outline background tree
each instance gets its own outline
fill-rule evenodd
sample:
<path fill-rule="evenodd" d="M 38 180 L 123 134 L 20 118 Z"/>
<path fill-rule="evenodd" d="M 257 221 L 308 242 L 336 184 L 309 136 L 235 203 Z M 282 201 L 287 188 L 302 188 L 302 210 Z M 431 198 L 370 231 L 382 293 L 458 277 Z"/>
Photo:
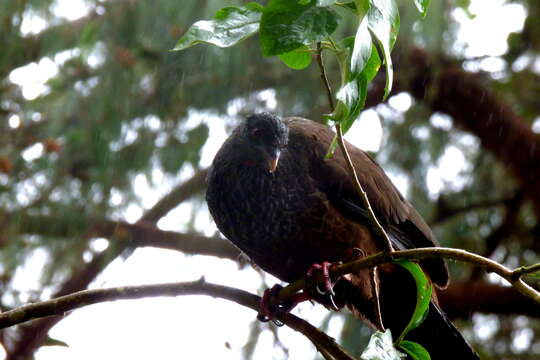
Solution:
<path fill-rule="evenodd" d="M 232 246 L 218 237 L 208 223 L 203 197 L 205 169 L 221 127 L 234 125 L 243 114 L 268 108 L 278 113 L 319 119 L 327 110 L 326 96 L 316 70 L 291 71 L 274 59 L 260 57 L 258 44 L 253 38 L 232 50 L 198 47 L 177 54 L 168 51 L 194 21 L 212 16 L 223 1 L 134 1 L 88 1 L 77 3 L 84 15 L 73 20 L 61 16 L 66 2 L 21 0 L 0 3 L 2 51 L 0 55 L 0 135 L 0 222 L 2 309 L 84 289 L 116 259 L 129 257 L 138 247 L 155 247 L 236 260 L 249 271 Z M 385 79 L 377 80 L 369 92 L 367 117 L 381 120 L 384 135 L 381 148 L 374 156 L 399 180 L 410 199 L 435 229 L 442 244 L 471 250 L 511 266 L 538 262 L 540 195 L 539 105 L 538 101 L 540 34 L 540 6 L 535 0 L 507 1 L 508 22 L 524 19 L 506 39 L 506 46 L 492 53 L 463 46 L 461 27 L 468 17 L 487 10 L 487 3 L 460 1 L 457 5 L 434 1 L 427 20 L 419 20 L 409 1 L 401 1 L 401 34 L 394 52 L 395 85 L 388 103 L 380 103 Z M 461 265 L 453 267 L 453 285 L 439 296 L 446 311 L 456 319 L 485 358 L 536 358 L 540 353 L 538 307 L 488 275 Z M 4 330 L 0 340 L 9 359 L 28 359 L 40 346 L 52 343 L 46 334 L 62 317 L 49 317 Z M 321 323 L 322 329 L 330 323 L 330 316 L 345 316 L 340 341 L 354 353 L 370 332 L 344 314 L 329 314 Z M 41 257 L 37 285 L 29 288 L 19 278 Z M 181 203 L 173 232 L 154 226 Z M 264 325 L 252 323 L 252 334 L 244 349 L 248 358 Z M 455 178 L 441 177 L 439 171 L 456 166 Z M 336 65 L 329 63 L 329 73 L 337 76 Z"/>

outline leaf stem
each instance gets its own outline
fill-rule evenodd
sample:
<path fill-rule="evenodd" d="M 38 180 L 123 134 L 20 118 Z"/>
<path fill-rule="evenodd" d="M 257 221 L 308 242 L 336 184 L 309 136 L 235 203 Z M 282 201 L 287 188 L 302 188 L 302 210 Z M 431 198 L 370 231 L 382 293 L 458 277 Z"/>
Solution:
<path fill-rule="evenodd" d="M 392 252 L 393 250 L 392 244 L 385 230 L 378 220 L 372 208 L 367 195 L 360 182 L 358 176 L 346 147 L 342 131 L 341 126 L 338 122 L 335 127 L 338 138 L 338 144 L 345 158 L 349 172 L 354 181 L 356 190 L 364 206 L 368 212 L 368 215 L 373 226 L 373 230 L 377 236 L 383 240 L 386 253 L 387 252 Z"/>
<path fill-rule="evenodd" d="M 324 84 L 330 108 L 330 112 L 333 112 L 334 108 L 334 102 L 332 92 L 326 73 L 323 61 L 322 55 L 322 51 L 321 42 L 318 42 L 317 45 L 316 56 L 316 60 L 320 70 L 321 78 Z"/>

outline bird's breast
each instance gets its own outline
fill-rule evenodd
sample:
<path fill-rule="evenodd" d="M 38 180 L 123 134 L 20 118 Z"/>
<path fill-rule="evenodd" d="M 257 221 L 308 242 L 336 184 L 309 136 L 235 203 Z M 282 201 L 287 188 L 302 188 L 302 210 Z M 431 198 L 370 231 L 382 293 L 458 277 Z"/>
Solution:
<path fill-rule="evenodd" d="M 284 161 L 274 174 L 258 173 L 248 168 L 242 168 L 219 174 L 210 181 L 207 196 L 209 208 L 220 231 L 264 270 L 286 281 L 292 281 L 303 275 L 313 263 L 325 261 L 339 261 L 347 250 L 358 245 L 360 239 L 370 235 L 363 226 L 347 220 L 330 204 L 325 193 L 319 191 L 314 181 L 309 177 L 297 175 L 308 172 L 294 167 L 298 164 L 292 164 Z"/>

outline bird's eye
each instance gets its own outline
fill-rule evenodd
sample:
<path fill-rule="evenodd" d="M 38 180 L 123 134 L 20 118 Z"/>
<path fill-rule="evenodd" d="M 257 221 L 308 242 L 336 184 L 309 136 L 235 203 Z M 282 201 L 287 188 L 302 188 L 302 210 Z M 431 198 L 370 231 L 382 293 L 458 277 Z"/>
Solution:
<path fill-rule="evenodd" d="M 261 130 L 257 128 L 256 128 L 251 131 L 251 136 L 254 138 L 259 138 L 261 134 Z"/>

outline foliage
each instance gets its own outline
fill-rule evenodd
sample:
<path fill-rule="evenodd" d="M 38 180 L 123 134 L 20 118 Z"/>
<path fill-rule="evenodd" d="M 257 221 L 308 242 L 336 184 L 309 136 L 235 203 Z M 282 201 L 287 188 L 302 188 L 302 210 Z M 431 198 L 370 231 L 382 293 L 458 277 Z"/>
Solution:
<path fill-rule="evenodd" d="M 390 52 L 396 40 L 399 26 L 399 14 L 394 0 L 358 0 L 345 6 L 358 18 L 358 28 L 355 36 L 347 38 L 340 42 L 331 38 L 341 19 L 330 6 L 336 5 L 334 1 L 319 2 L 314 0 L 291 1 L 285 0 L 272 0 L 264 7 L 256 3 L 249 3 L 242 7 L 235 8 L 231 7 L 220 9 L 211 21 L 198 21 L 182 36 L 173 50 L 182 50 L 199 43 L 205 43 L 222 47 L 232 46 L 254 34 L 259 24 L 261 52 L 265 56 L 279 55 L 281 60 L 293 69 L 303 69 L 309 65 L 309 52 L 320 52 L 322 41 L 326 44 L 325 48 L 333 52 L 337 57 L 341 74 L 341 87 L 336 95 L 337 107 L 328 118 L 337 123 L 342 123 L 342 131 L 347 132 L 358 117 L 367 97 L 367 87 L 377 73 L 382 59 L 384 59 L 386 74 L 386 84 L 384 90 L 384 99 L 388 96 L 392 86 L 393 73 Z M 408 270 L 413 277 L 417 287 L 417 304 L 409 323 L 395 342 L 399 348 L 407 333 L 421 324 L 425 317 L 431 300 L 432 288 L 427 278 L 419 266 L 409 261 L 399 261 L 398 264 Z M 387 356 L 373 355 L 382 351 L 392 353 L 387 359 L 399 358 L 399 352 L 394 350 L 389 332 L 384 334 L 375 333 L 362 358 L 368 359 L 385 358 Z M 426 351 L 420 344 L 409 341 L 405 343 L 407 353 L 418 358 L 426 358 Z M 425 17 L 428 1 L 415 1 L 419 10 Z M 330 151 L 337 145 L 335 140 Z M 382 52 L 377 55 L 377 48 Z"/>
<path fill-rule="evenodd" d="M 186 52 L 169 52 L 194 21 L 214 17 L 224 1 L 192 1 L 84 1 L 89 10 L 75 21 L 57 14 L 52 0 L 0 1 L 2 51 L 0 57 L 0 217 L 3 226 L 0 235 L 0 280 L 2 309 L 45 298 L 70 285 L 80 283 L 82 271 L 96 259 L 94 274 L 86 273 L 88 283 L 120 253 L 126 258 L 131 252 L 118 250 L 121 236 L 109 236 L 106 250 L 96 247 L 98 236 L 90 231 L 96 219 L 133 220 L 151 205 L 142 198 L 147 187 L 162 190 L 151 195 L 154 201 L 193 172 L 208 165 L 201 147 L 214 143 L 213 132 L 224 124 L 228 130 L 245 112 L 266 109 L 268 93 L 276 105 L 269 108 L 278 113 L 319 119 L 327 109 L 327 100 L 311 56 L 316 47 L 303 43 L 333 29 L 331 18 L 340 22 L 330 36 L 343 40 L 331 43 L 322 38 L 322 47 L 343 59 L 354 58 L 355 68 L 340 68 L 337 58 L 326 58 L 329 79 L 341 99 L 331 119 L 353 119 L 364 102 L 352 100 L 355 94 L 369 94 L 364 104 L 369 108 L 352 127 L 349 135 L 360 136 L 357 130 L 371 115 L 383 124 L 383 147 L 374 155 L 385 170 L 399 180 L 406 196 L 432 225 L 443 245 L 471 249 L 510 265 L 538 263 L 538 218 L 530 203 L 533 198 L 501 159 L 486 150 L 482 137 L 459 125 L 458 119 L 434 109 L 433 99 L 440 100 L 446 89 L 430 86 L 422 97 L 417 95 L 411 81 L 420 65 L 413 56 L 415 47 L 423 46 L 431 63 L 423 79 L 435 79 L 446 71 L 464 70 L 516 112 L 524 129 L 538 129 L 538 55 L 540 51 L 540 4 L 534 0 L 511 1 L 507 9 L 522 8 L 525 22 L 510 35 L 498 54 L 469 55 L 459 32 L 460 14 L 473 18 L 492 5 L 465 0 L 452 3 L 433 1 L 424 21 L 412 4 L 426 10 L 428 1 L 396 1 L 400 10 L 400 37 L 391 62 L 396 66 L 392 91 L 381 76 L 372 77 L 379 68 L 386 69 L 384 47 L 392 46 L 392 36 L 377 41 L 376 26 L 366 26 L 370 17 L 361 17 L 362 1 L 334 6 L 331 1 L 299 2 L 303 9 L 328 8 L 318 15 L 328 20 L 314 37 L 294 37 L 297 48 L 277 56 L 293 68 L 308 67 L 309 71 L 290 71 L 273 58 L 260 56 L 260 33 L 245 40 L 232 50 L 197 46 Z M 451 310 L 453 315 L 468 318 L 459 324 L 485 359 L 537 357 L 540 325 L 534 316 L 527 317 L 523 306 L 512 307 L 513 302 L 497 311 L 483 308 L 462 312 L 468 298 L 464 293 Z M 346 321 L 338 341 L 357 353 L 361 335 L 367 332 L 359 323 Z M 177 219 L 179 228 L 204 233 L 199 216 L 205 216 L 197 198 L 187 208 L 201 210 Z M 488 277 L 462 266 L 452 273 L 455 285 L 481 285 Z M 17 281 L 18 275 L 40 256 L 46 259 L 36 272 L 36 283 L 30 287 Z M 19 336 L 40 343 L 36 335 L 11 328 L 0 342 L 14 353 Z M 479 310 L 488 311 L 492 332 L 481 337 L 474 331 L 486 323 Z M 19 80 L 21 72 L 37 81 L 40 91 L 30 92 Z M 382 11 L 380 28 L 396 30 L 396 18 Z M 513 340 L 518 333 L 530 340 L 527 350 L 515 346 Z M 371 40 L 356 44 L 351 36 L 361 30 Z M 245 2 L 230 0 L 224 5 L 237 9 L 247 6 Z M 30 32 L 30 19 L 46 24 Z M 500 147 L 511 148 L 507 138 L 502 133 Z M 447 161 L 449 155 L 459 154 L 457 165 Z M 380 103 L 386 86 L 389 102 Z M 470 104 L 478 103 L 481 97 L 470 97 Z M 458 179 L 446 177 L 445 172 L 455 173 Z"/>

